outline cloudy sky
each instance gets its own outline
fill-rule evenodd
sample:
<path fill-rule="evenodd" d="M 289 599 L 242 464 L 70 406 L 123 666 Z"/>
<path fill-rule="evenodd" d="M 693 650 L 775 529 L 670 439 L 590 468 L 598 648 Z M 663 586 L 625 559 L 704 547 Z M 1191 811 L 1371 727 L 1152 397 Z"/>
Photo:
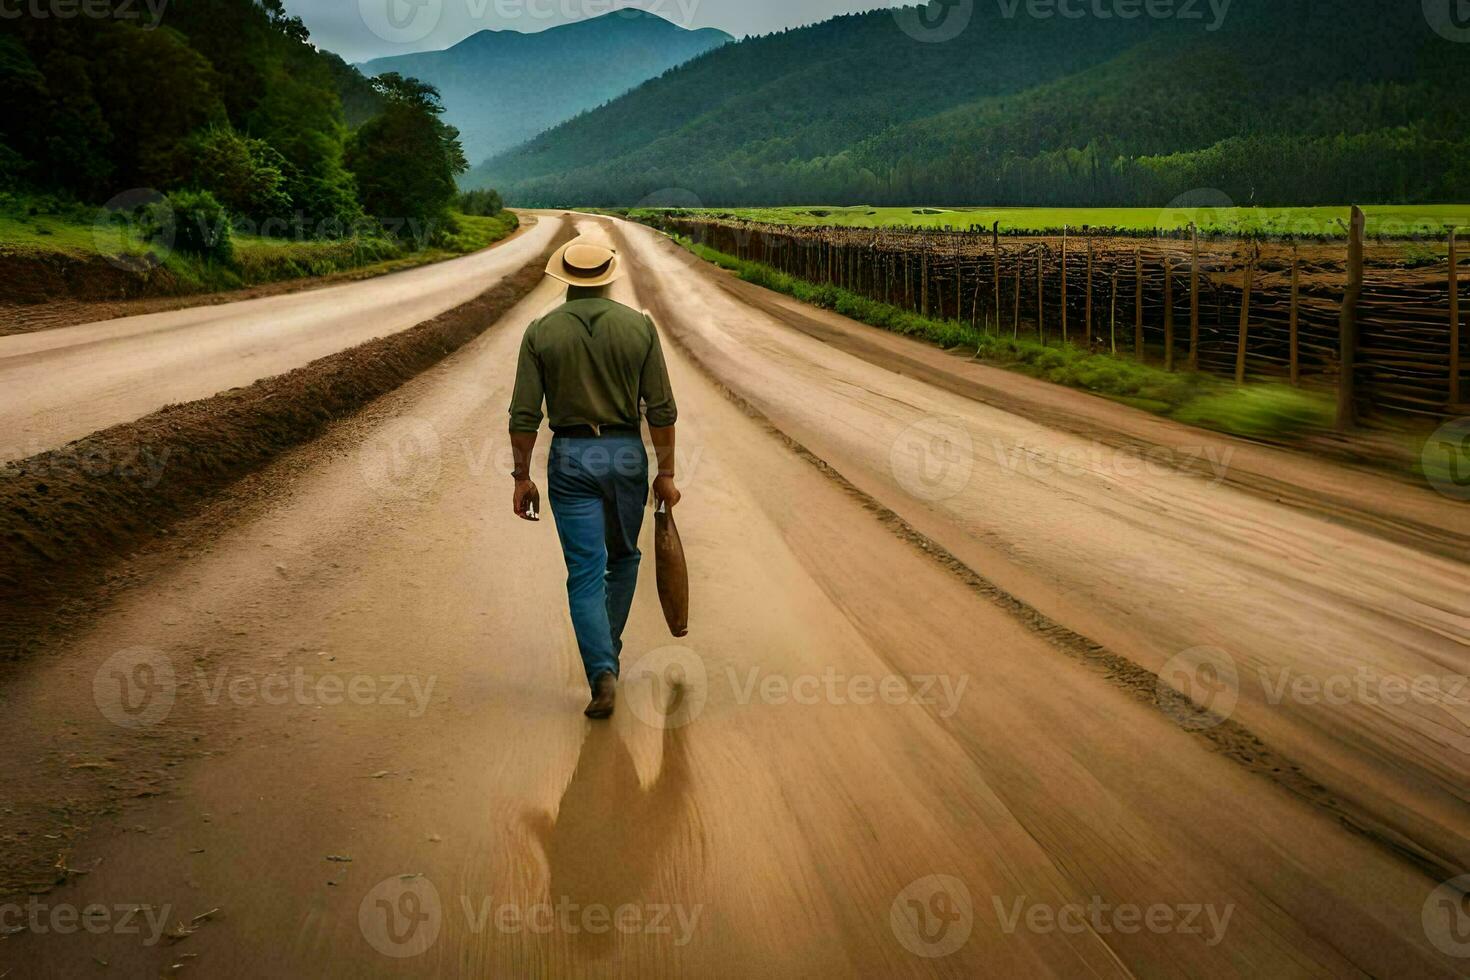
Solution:
<path fill-rule="evenodd" d="M 481 29 L 503 29 L 533 32 L 630 6 L 644 8 L 685 27 L 716 27 L 741 37 L 824 20 L 836 14 L 892 6 L 897 0 L 286 0 L 287 8 L 306 22 L 315 42 L 354 63 L 378 56 L 444 48 Z"/>

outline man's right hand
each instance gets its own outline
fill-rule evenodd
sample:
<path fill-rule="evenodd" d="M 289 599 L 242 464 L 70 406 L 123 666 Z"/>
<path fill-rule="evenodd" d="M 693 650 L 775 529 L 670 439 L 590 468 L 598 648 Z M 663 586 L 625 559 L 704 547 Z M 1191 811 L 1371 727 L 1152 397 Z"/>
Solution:
<path fill-rule="evenodd" d="M 516 480 L 513 499 L 513 508 L 516 515 L 521 519 L 533 522 L 540 522 L 539 514 L 541 505 L 539 489 L 532 480 Z"/>
<path fill-rule="evenodd" d="M 656 478 L 653 484 L 653 492 L 655 503 L 666 503 L 668 508 L 673 509 L 680 501 L 682 496 L 675 484 L 673 477 L 660 475 Z"/>

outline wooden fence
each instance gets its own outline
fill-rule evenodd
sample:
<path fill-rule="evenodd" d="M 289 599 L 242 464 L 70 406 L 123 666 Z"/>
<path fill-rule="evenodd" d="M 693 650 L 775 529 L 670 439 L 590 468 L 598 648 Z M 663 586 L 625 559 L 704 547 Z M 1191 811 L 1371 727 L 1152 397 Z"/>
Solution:
<path fill-rule="evenodd" d="M 1465 281 L 1460 244 L 1451 231 L 1446 242 L 1366 242 L 1360 214 L 1355 208 L 1348 244 L 1205 239 L 1190 234 L 1149 239 L 1102 235 L 1014 236 L 968 231 L 805 228 L 667 215 L 651 222 L 712 248 L 927 315 L 971 322 L 977 329 L 1141 357 L 1171 370 L 1191 368 L 1244 380 L 1265 378 L 1336 388 L 1344 424 L 1377 410 L 1435 416 L 1466 414 L 1460 312 Z M 1355 368 L 1343 373 L 1344 351 Z"/>

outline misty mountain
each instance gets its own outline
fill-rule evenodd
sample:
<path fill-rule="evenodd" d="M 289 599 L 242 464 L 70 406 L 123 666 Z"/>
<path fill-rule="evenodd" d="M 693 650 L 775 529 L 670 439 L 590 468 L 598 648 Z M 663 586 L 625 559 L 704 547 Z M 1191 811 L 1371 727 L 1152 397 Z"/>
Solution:
<path fill-rule="evenodd" d="M 369 77 L 393 71 L 433 84 L 440 90 L 446 109 L 445 120 L 459 129 L 467 158 L 474 163 L 524 142 L 550 127 L 598 106 L 677 65 L 732 40 L 728 34 L 714 29 L 687 30 L 642 10 L 624 10 L 535 33 L 485 30 L 446 50 L 376 59 L 359 66 Z"/>
<path fill-rule="evenodd" d="M 1435 33 L 1417 4 L 1361 0 L 1236 0 L 1218 22 L 1201 3 L 1202 20 L 1031 17 L 1025 4 L 975 4 L 972 23 L 954 39 L 925 44 L 900 13 L 878 11 L 726 45 L 474 169 L 465 184 L 498 186 L 516 204 L 629 205 L 674 187 L 669 203 L 752 204 L 868 202 L 873 204 L 1162 205 L 1183 192 L 1216 187 L 1238 202 L 1291 204 L 1464 199 L 1470 194 L 1470 121 L 1458 111 L 1470 48 Z"/>

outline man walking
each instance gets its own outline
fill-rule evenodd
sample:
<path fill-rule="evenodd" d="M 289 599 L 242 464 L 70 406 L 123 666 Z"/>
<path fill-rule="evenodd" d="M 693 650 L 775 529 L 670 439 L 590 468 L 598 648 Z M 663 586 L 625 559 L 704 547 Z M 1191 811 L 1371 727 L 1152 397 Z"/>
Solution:
<path fill-rule="evenodd" d="M 652 493 L 671 509 L 681 498 L 675 483 L 675 427 L 677 411 L 657 332 L 650 318 L 607 297 L 607 287 L 622 276 L 622 259 L 611 245 L 583 236 L 560 249 L 551 259 L 546 274 L 568 285 L 567 302 L 528 327 L 522 343 L 510 414 L 510 436 L 515 459 L 513 510 L 522 520 L 539 521 L 540 495 L 529 469 L 543 415 L 543 400 L 554 436 L 548 463 L 549 497 L 568 571 L 567 587 L 573 626 L 593 696 L 585 715 L 600 720 L 611 716 L 614 709 L 623 631 L 631 608 L 641 555 L 637 544 L 648 499 L 648 458 L 640 434 L 640 402 L 644 407 L 659 466 Z"/>

